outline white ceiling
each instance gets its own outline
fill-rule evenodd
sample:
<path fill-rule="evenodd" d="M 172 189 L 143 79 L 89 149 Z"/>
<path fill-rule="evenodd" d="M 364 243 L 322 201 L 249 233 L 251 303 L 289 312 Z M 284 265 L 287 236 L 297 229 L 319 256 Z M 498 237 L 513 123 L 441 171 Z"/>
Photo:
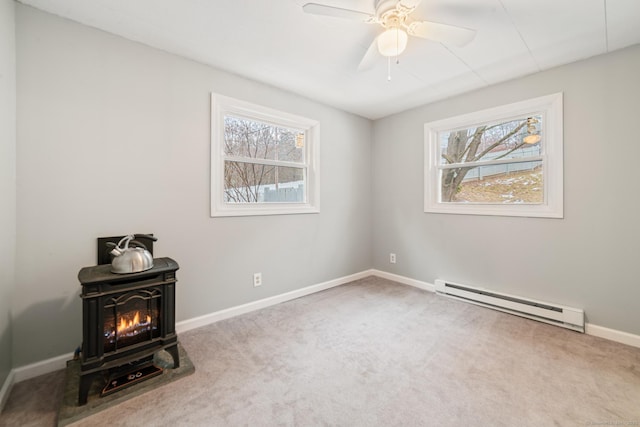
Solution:
<path fill-rule="evenodd" d="M 378 118 L 453 95 L 585 58 L 613 51 L 640 42 L 640 0 L 423 0 L 411 18 L 452 24 L 478 30 L 475 39 L 465 47 L 459 48 L 412 37 L 398 65 L 392 64 L 392 80 L 387 82 L 387 60 L 381 56 L 373 68 L 362 72 L 357 71 L 358 64 L 381 27 L 353 21 L 304 13 L 301 6 L 309 1 L 373 13 L 375 0 L 21 0 L 24 4 L 237 74 L 281 88 L 371 119 Z"/>

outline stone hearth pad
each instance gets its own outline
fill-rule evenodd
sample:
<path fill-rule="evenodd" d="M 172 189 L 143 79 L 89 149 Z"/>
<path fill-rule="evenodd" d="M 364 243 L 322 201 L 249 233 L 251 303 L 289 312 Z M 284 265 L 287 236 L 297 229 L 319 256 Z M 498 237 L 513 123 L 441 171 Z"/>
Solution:
<path fill-rule="evenodd" d="M 80 373 L 80 360 L 67 360 L 64 394 L 58 414 L 58 427 L 65 426 L 123 402 L 133 397 L 147 392 L 166 384 L 192 374 L 196 370 L 183 347 L 178 343 L 180 367 L 176 369 L 169 368 L 163 370 L 162 374 L 151 378 L 112 394 L 100 398 L 103 385 L 98 380 L 94 381 L 89 392 L 87 405 L 78 406 L 78 397 Z M 172 360 L 170 355 L 164 351 L 159 351 L 154 358 L 154 364 L 160 367 L 165 368 L 172 366 Z"/>

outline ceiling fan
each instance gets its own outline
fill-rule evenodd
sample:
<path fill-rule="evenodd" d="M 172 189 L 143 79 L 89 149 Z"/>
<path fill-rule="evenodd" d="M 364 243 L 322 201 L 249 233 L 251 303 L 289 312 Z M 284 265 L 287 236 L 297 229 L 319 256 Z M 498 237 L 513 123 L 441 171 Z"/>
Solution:
<path fill-rule="evenodd" d="M 372 67 L 378 54 L 387 57 L 397 57 L 405 50 L 409 35 L 451 45 L 464 46 L 475 37 L 476 31 L 471 29 L 452 25 L 427 21 L 413 21 L 410 16 L 422 0 L 376 0 L 375 14 L 315 3 L 308 3 L 303 6 L 303 11 L 307 13 L 361 21 L 367 23 L 380 25 L 385 29 L 373 41 L 365 54 L 358 67 L 359 72 Z"/>

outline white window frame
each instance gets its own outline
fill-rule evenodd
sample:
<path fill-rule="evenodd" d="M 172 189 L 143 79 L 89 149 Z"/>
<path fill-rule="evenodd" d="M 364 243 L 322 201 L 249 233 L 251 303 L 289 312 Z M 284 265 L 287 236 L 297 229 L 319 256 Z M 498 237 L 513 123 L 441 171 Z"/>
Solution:
<path fill-rule="evenodd" d="M 563 93 L 556 93 L 549 95 L 431 122 L 424 124 L 425 139 L 424 196 L 424 213 L 440 213 L 486 215 L 563 218 Z M 441 175 L 439 132 L 470 128 L 483 124 L 523 117 L 532 114 L 543 114 L 543 133 L 544 139 L 541 156 L 543 171 L 544 201 L 540 204 L 493 204 L 441 202 Z"/>
<path fill-rule="evenodd" d="M 320 125 L 318 121 L 229 97 L 212 93 L 211 100 L 211 217 L 297 214 L 320 213 L 320 194 L 319 157 Z M 305 169 L 305 202 L 299 203 L 225 203 L 224 198 L 224 163 L 227 158 L 224 148 L 224 118 L 227 115 L 258 121 L 276 126 L 303 130 L 305 134 L 305 147 L 304 162 L 299 165 Z"/>

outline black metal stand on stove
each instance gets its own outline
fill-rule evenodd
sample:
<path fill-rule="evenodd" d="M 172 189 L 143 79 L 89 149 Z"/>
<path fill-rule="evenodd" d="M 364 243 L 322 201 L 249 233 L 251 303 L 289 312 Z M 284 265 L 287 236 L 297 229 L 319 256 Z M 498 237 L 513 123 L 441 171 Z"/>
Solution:
<path fill-rule="evenodd" d="M 177 262 L 170 258 L 156 258 L 152 269 L 143 272 L 127 274 L 111 274 L 109 264 L 87 267 L 80 270 L 78 278 L 82 286 L 83 314 L 83 337 L 81 359 L 81 374 L 78 398 L 79 405 L 86 405 L 90 387 L 95 379 L 114 373 L 121 376 L 129 364 L 133 366 L 134 376 L 149 364 L 155 353 L 165 349 L 173 358 L 173 367 L 176 368 L 180 365 L 175 327 L 175 296 L 176 272 L 179 268 Z"/>

